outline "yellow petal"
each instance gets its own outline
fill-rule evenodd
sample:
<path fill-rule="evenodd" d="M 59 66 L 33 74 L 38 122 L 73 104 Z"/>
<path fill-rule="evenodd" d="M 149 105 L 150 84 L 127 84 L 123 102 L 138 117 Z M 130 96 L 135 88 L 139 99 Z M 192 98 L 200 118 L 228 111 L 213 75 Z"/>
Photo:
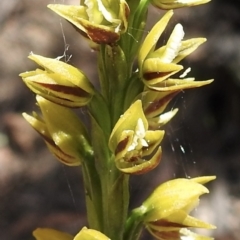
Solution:
<path fill-rule="evenodd" d="M 157 22 L 146 37 L 140 49 L 138 59 L 140 69 L 143 64 L 144 61 L 149 53 L 154 50 L 155 47 L 162 33 L 165 29 L 169 21 L 173 14 L 173 11 L 170 10 Z"/>
<path fill-rule="evenodd" d="M 178 54 L 173 61 L 174 63 L 178 63 L 179 62 L 184 58 L 193 52 L 202 44 L 207 40 L 204 38 L 194 38 L 192 39 L 191 39 L 184 41 L 181 42 L 181 46 L 179 50 Z"/>
<path fill-rule="evenodd" d="M 167 10 L 169 9 L 173 9 L 185 7 L 189 7 L 198 5 L 207 3 L 211 0 L 152 0 L 153 5 L 161 9 Z"/>
<path fill-rule="evenodd" d="M 68 64 L 58 60 L 44 57 L 34 54 L 30 54 L 29 58 L 34 61 L 43 68 L 50 73 L 56 73 L 62 77 L 63 78 L 64 78 L 72 84 L 84 90 L 89 93 L 94 94 L 94 90 L 92 85 L 85 75 L 78 69 Z"/>
<path fill-rule="evenodd" d="M 110 240 L 107 236 L 100 232 L 96 230 L 92 229 L 87 229 L 85 226 L 74 238 L 74 240 Z"/>
<path fill-rule="evenodd" d="M 35 230 L 34 229 L 33 236 L 34 236 L 36 240 L 73 240 L 74 238 L 73 236 L 67 233 L 61 232 L 53 229 L 43 228 L 39 228 Z"/>
<path fill-rule="evenodd" d="M 143 123 L 144 128 L 147 129 L 148 129 L 148 123 L 143 111 L 142 106 L 142 102 L 139 100 L 137 100 L 137 101 L 133 103 L 125 113 L 120 117 L 118 121 L 115 125 L 112 131 L 111 135 L 109 139 L 109 146 L 110 150 L 114 153 L 118 144 L 119 144 L 120 137 L 123 131 L 126 130 L 135 130 L 137 123 L 138 120 L 141 119 Z"/>
<path fill-rule="evenodd" d="M 189 180 L 196 182 L 200 184 L 204 184 L 209 182 L 217 178 L 215 177 L 217 176 L 205 176 L 201 177 L 192 178 Z"/>
<path fill-rule="evenodd" d="M 69 166 L 79 166 L 80 164 L 80 162 L 78 158 L 77 159 L 73 156 L 68 154 L 60 149 L 53 140 L 47 127 L 46 123 L 35 113 L 33 113 L 33 116 L 31 116 L 25 113 L 23 113 L 23 116 L 30 124 L 43 138 L 48 148 L 53 155 L 61 162 Z"/>
<path fill-rule="evenodd" d="M 155 58 L 148 58 L 148 59 L 144 61 L 143 68 L 143 72 L 142 70 L 143 76 L 143 80 L 145 84 L 149 87 L 150 87 L 159 83 L 161 83 L 172 75 L 178 72 L 183 69 L 183 66 L 173 63 L 163 63 L 161 59 Z"/>
<path fill-rule="evenodd" d="M 193 209 L 196 205 L 198 203 L 198 199 L 200 195 L 204 194 L 209 192 L 207 188 L 200 184 L 195 182 L 188 179 L 176 179 L 164 183 L 155 189 L 153 193 L 146 200 L 143 204 L 148 210 L 148 212 L 145 217 L 145 221 L 155 221 L 159 219 L 166 219 L 177 211 L 182 210 L 186 211 L 187 213 Z"/>
<path fill-rule="evenodd" d="M 186 89 L 200 87 L 209 84 L 213 82 L 213 79 L 209 80 L 201 81 L 194 81 L 194 78 L 186 78 L 184 79 L 169 79 L 162 82 L 158 83 L 154 85 L 149 85 L 148 87 L 153 90 L 158 91 L 174 91 Z"/>
<path fill-rule="evenodd" d="M 121 32 L 117 31 L 118 27 L 110 24 L 105 25 L 101 24 L 97 24 L 93 22 L 90 22 L 86 13 L 86 8 L 82 6 L 76 6 L 56 4 L 52 4 L 48 5 L 48 7 L 59 15 L 66 19 L 67 20 L 71 23 L 78 29 L 79 29 L 81 34 L 86 36 L 86 35 L 94 42 L 100 44 L 109 44 L 117 41 L 120 37 L 120 33 Z"/>
<path fill-rule="evenodd" d="M 160 146 L 154 155 L 151 159 L 146 161 L 143 159 L 139 159 L 138 161 L 134 162 L 125 162 L 125 161 L 120 159 L 120 160 L 116 162 L 116 165 L 119 170 L 127 174 L 135 174 L 137 175 L 146 173 L 152 170 L 156 167 L 157 167 L 160 162 L 162 154 L 162 151 Z"/>
<path fill-rule="evenodd" d="M 54 142 L 61 150 L 63 152 L 67 155 L 72 156 L 74 161 L 73 163 L 74 165 L 79 164 L 82 159 L 84 159 L 83 155 L 88 154 L 93 154 L 88 142 L 88 136 L 85 127 L 78 117 L 71 109 L 58 105 L 47 100 L 37 95 L 37 101 L 40 107 L 49 132 L 51 136 L 51 138 Z"/>

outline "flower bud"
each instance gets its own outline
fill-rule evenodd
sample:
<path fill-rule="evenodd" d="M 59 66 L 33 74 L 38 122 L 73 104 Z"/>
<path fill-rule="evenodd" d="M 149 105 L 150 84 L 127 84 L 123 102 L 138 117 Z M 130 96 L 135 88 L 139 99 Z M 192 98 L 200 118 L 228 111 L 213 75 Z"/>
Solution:
<path fill-rule="evenodd" d="M 183 239 L 183 236 L 187 237 L 194 237 L 194 239 L 211 239 L 209 238 L 200 236 L 193 233 L 186 229 L 187 227 L 200 228 L 213 229 L 216 227 L 212 225 L 190 216 L 187 214 L 191 211 L 197 206 L 199 202 L 199 198 L 201 195 L 209 192 L 207 188 L 202 185 L 202 183 L 206 183 L 216 178 L 213 176 L 208 177 L 202 177 L 194 179 L 177 179 L 165 182 L 155 189 L 153 193 L 146 199 L 140 208 L 142 212 L 143 216 L 143 220 L 148 230 L 152 235 L 158 239 L 170 239 L 174 240 Z"/>
<path fill-rule="evenodd" d="M 41 109 L 44 118 L 39 117 L 35 112 L 32 117 L 24 112 L 23 116 L 31 125 L 44 139 L 50 151 L 57 157 L 59 161 L 67 165 L 72 166 L 77 166 L 81 164 L 87 151 L 91 154 L 91 150 L 87 149 L 88 143 L 86 129 L 77 116 L 71 109 L 67 108 L 51 102 L 37 95 L 37 102 Z"/>
<path fill-rule="evenodd" d="M 115 42 L 119 40 L 120 34 L 125 32 L 127 28 L 127 19 L 130 11 L 128 6 L 125 0 L 108 0 L 107 2 L 102 0 L 89 0 L 84 2 L 84 4 L 79 6 L 70 6 L 58 4 L 52 4 L 48 5 L 49 8 L 64 18 L 72 24 L 83 36 L 88 38 L 95 43 L 100 44 L 110 44 Z"/>
<path fill-rule="evenodd" d="M 28 57 L 34 61 L 41 66 L 45 70 L 36 69 L 35 71 L 27 72 L 20 74 L 27 86 L 35 93 L 51 101 L 64 106 L 69 107 L 80 107 L 86 105 L 91 99 L 94 93 L 94 89 L 92 85 L 85 75 L 81 71 L 74 67 L 70 65 L 55 59 L 46 58 L 38 55 L 33 54 Z"/>

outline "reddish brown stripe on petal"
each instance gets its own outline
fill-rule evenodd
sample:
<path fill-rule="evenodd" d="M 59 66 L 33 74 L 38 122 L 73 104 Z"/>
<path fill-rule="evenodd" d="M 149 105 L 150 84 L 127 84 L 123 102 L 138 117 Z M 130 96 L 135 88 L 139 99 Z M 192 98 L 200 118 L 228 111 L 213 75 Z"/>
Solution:
<path fill-rule="evenodd" d="M 179 231 L 162 231 L 160 232 L 155 230 L 151 230 L 155 235 L 159 237 L 159 239 L 166 240 L 171 239 L 171 240 L 175 239 L 176 240 L 180 239 L 180 235 Z"/>
<path fill-rule="evenodd" d="M 49 144 L 53 147 L 57 149 L 55 150 L 62 152 L 62 154 L 69 156 L 67 157 L 71 157 L 71 156 L 64 153 L 55 143 L 52 139 L 47 137 L 44 135 L 40 133 L 40 134 L 48 144 Z"/>
<path fill-rule="evenodd" d="M 89 27 L 88 29 L 86 26 L 86 30 L 88 35 L 93 42 L 100 44 L 109 44 L 114 43 L 119 40 L 119 34 L 115 33 L 116 32 L 107 31 L 103 29 L 99 28 L 93 28 Z"/>
<path fill-rule="evenodd" d="M 173 92 L 169 94 L 163 98 L 162 98 L 157 101 L 152 102 L 144 111 L 145 114 L 147 115 L 157 110 L 158 109 L 159 109 L 167 103 L 175 96 L 180 92 L 178 91 L 174 91 L 176 92 Z"/>
<path fill-rule="evenodd" d="M 69 164 L 73 163 L 72 162 L 73 159 L 75 163 L 75 158 L 69 155 L 68 155 L 61 151 L 62 152 L 58 151 L 53 153 L 57 159 L 58 158 L 62 163 Z"/>
<path fill-rule="evenodd" d="M 125 14 L 127 20 L 128 18 L 130 13 L 130 9 L 127 3 L 125 3 Z"/>
<path fill-rule="evenodd" d="M 172 71 L 170 72 L 148 72 L 143 74 L 143 78 L 148 81 L 156 78 L 161 78 L 166 76 L 172 73 Z"/>
<path fill-rule="evenodd" d="M 72 95 L 80 97 L 89 97 L 89 93 L 88 93 L 82 89 L 76 86 L 76 87 L 65 86 L 61 85 L 53 84 L 44 83 L 34 82 L 34 83 L 39 85 L 47 89 L 49 89 L 58 92 L 64 93 L 70 95 Z"/>
<path fill-rule="evenodd" d="M 129 140 L 129 137 L 126 137 L 125 139 L 119 142 L 115 151 L 115 155 L 116 155 L 124 149 L 125 149 L 127 144 Z"/>
<path fill-rule="evenodd" d="M 180 227 L 178 228 L 188 227 L 182 224 L 171 222 L 167 221 L 169 220 L 162 219 L 154 222 L 151 222 L 152 225 L 154 225 L 162 227 Z"/>
<path fill-rule="evenodd" d="M 67 154 L 60 149 L 51 138 L 49 138 L 39 132 L 38 132 L 43 138 L 46 142 L 54 148 L 57 150 L 52 153 L 58 158 L 64 162 L 66 162 L 66 157 L 69 161 L 69 159 L 74 159 L 74 157 L 70 155 Z"/>
<path fill-rule="evenodd" d="M 106 31 L 105 29 L 101 29 L 99 25 L 99 27 L 93 27 L 89 25 L 84 25 L 84 27 L 86 30 L 86 32 L 85 32 L 81 30 L 73 24 L 69 22 L 82 36 L 89 39 L 98 44 L 109 44 L 117 42 L 119 39 L 119 34 L 114 32 L 115 31 Z"/>

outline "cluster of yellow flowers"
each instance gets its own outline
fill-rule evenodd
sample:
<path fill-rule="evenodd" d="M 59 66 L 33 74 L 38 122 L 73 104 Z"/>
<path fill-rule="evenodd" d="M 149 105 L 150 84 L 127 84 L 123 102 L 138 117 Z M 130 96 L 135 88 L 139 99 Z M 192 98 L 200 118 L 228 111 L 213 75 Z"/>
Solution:
<path fill-rule="evenodd" d="M 213 238 L 198 235 L 188 230 L 187 227 L 196 228 L 214 229 L 216 227 L 188 215 L 189 212 L 199 204 L 199 196 L 208 192 L 207 188 L 202 185 L 216 178 L 214 177 L 197 177 L 199 178 L 187 179 L 176 179 L 165 183 L 159 186 L 139 208 L 133 210 L 133 214 L 132 215 L 133 221 L 143 221 L 147 229 L 156 239 L 165 240 L 182 240 L 186 239 L 193 240 L 210 240 Z M 75 237 L 69 234 L 50 229 L 38 229 L 33 232 L 37 240 L 89 240 L 105 240 L 110 239 L 98 231 L 84 227 Z M 124 238 L 128 240 L 132 238 Z M 132 219 L 127 220 L 131 221 Z"/>
<path fill-rule="evenodd" d="M 90 230 L 85 227 L 75 236 L 48 229 L 38 229 L 34 231 L 34 235 L 37 240 L 99 240 L 109 239 L 116 240 L 129 240 L 138 239 L 143 225 L 156 238 L 162 240 L 179 240 L 184 239 L 207 240 L 212 238 L 200 236 L 186 229 L 187 227 L 204 228 L 214 229 L 211 225 L 189 216 L 188 213 L 198 204 L 199 196 L 209 192 L 202 184 L 209 182 L 216 177 L 202 177 L 190 179 L 177 179 L 163 183 L 143 203 L 141 207 L 134 209 L 128 216 L 128 205 L 129 201 L 128 188 L 129 175 L 147 173 L 158 165 L 161 159 L 162 151 L 160 144 L 164 136 L 164 131 L 159 129 L 174 117 L 179 109 L 174 109 L 164 112 L 169 102 L 182 90 L 203 86 L 212 82 L 212 80 L 198 81 L 191 77 L 185 77 L 190 70 L 183 67 L 179 62 L 198 48 L 207 39 L 203 38 L 195 38 L 184 40 L 184 32 L 181 23 L 175 26 L 166 44 L 156 49 L 159 38 L 166 28 L 175 8 L 194 6 L 208 2 L 207 0 L 81 0 L 80 5 L 70 6 L 59 4 L 50 4 L 48 7 L 71 23 L 76 29 L 89 43 L 91 48 L 95 50 L 98 55 L 98 66 L 100 90 L 96 89 L 86 75 L 80 70 L 57 59 L 46 58 L 32 53 L 29 58 L 34 61 L 42 68 L 20 74 L 25 83 L 37 96 L 37 101 L 42 113 L 42 117 L 35 112 L 31 115 L 24 113 L 23 116 L 44 139 L 50 151 L 63 163 L 70 166 L 77 166 L 81 164 L 86 192 L 86 200 Z M 168 10 L 142 41 L 142 35 L 146 20 L 149 3 L 161 9 Z M 92 131 L 88 131 L 84 124 L 72 109 L 83 107 L 86 106 Z M 134 61 L 137 60 L 138 67 L 134 68 Z M 179 76 L 174 76 L 182 72 Z"/>

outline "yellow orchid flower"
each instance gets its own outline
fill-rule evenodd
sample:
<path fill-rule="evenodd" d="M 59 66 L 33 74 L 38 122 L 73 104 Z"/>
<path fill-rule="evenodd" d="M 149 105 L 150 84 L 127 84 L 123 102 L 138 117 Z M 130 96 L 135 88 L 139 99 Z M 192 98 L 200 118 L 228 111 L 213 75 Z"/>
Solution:
<path fill-rule="evenodd" d="M 123 172 L 128 173 L 141 174 L 149 171 L 157 166 L 160 161 L 161 155 L 161 149 L 159 145 L 163 138 L 164 132 L 159 130 L 153 131 L 148 131 L 148 122 L 143 112 L 142 106 L 142 102 L 138 100 L 129 107 L 129 108 L 120 118 L 116 124 L 111 134 L 109 141 L 109 147 L 111 151 L 115 154 L 115 159 L 117 167 Z"/>
<path fill-rule="evenodd" d="M 125 0 L 111 0 L 107 1 L 99 0 L 85 0 L 80 6 L 53 4 L 48 5 L 49 8 L 64 18 L 72 24 L 83 36 L 88 38 L 95 43 L 100 44 L 110 44 L 115 42 L 119 40 L 120 34 L 125 32 L 127 29 L 127 19 L 130 11 L 128 6 Z"/>
<path fill-rule="evenodd" d="M 71 107 L 80 107 L 86 105 L 91 99 L 94 93 L 94 89 L 92 85 L 85 75 L 81 71 L 74 67 L 70 65 L 60 61 L 56 59 L 47 58 L 34 54 L 30 54 L 29 58 L 34 61 L 41 66 L 45 70 L 38 69 L 34 71 L 27 72 L 20 74 L 20 75 L 27 86 L 35 93 L 51 101 L 64 106 Z"/>
<path fill-rule="evenodd" d="M 33 116 L 23 113 L 24 118 L 28 121 L 31 125 L 44 139 L 50 151 L 57 157 L 59 161 L 67 165 L 72 166 L 76 166 L 80 165 L 83 158 L 84 152 L 84 146 L 88 145 L 86 137 L 87 135 L 86 130 L 80 120 L 74 112 L 70 109 L 51 102 L 37 95 L 37 102 L 41 109 L 43 115 L 43 119 L 35 113 L 33 113 Z"/>
<path fill-rule="evenodd" d="M 190 179 L 177 179 L 165 182 L 155 189 L 154 191 L 140 207 L 144 215 L 143 220 L 146 227 L 150 233 L 158 239 L 163 240 L 179 240 L 181 236 L 194 236 L 193 240 L 194 239 L 201 239 L 206 240 L 211 238 L 200 236 L 193 233 L 186 229 L 187 227 L 196 228 L 200 228 L 213 229 L 216 227 L 188 215 L 199 203 L 199 198 L 202 194 L 209 193 L 208 189 L 201 184 L 203 184 L 215 179 L 215 176 L 211 176 L 209 177 L 201 177 Z"/>
<path fill-rule="evenodd" d="M 181 76 L 183 79 L 168 78 L 182 70 L 183 70 L 183 66 L 178 64 L 181 60 L 198 48 L 207 39 L 201 38 L 195 38 L 183 41 L 184 33 L 183 28 L 181 24 L 177 24 L 174 29 L 168 40 L 166 45 L 158 49 L 155 49 L 157 43 L 160 36 L 163 32 L 173 14 L 172 10 L 166 13 L 163 17 L 152 29 L 145 39 L 143 43 L 139 53 L 138 60 L 140 71 L 143 81 L 147 87 L 155 91 L 178 91 L 184 89 L 198 87 L 208 84 L 212 82 L 212 80 L 200 81 L 194 81 L 194 78 L 184 78 L 185 72 Z M 186 72 L 190 71 L 187 68 Z"/>

